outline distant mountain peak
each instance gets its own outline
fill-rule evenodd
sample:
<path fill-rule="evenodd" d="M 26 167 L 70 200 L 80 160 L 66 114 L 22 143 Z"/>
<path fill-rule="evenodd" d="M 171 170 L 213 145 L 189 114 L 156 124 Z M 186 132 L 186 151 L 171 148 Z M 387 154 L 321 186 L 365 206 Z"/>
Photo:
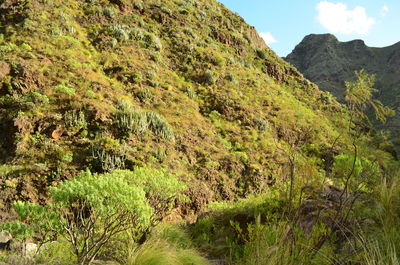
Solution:
<path fill-rule="evenodd" d="M 319 85 L 322 90 L 329 91 L 341 101 L 343 98 L 343 94 L 346 80 L 350 80 L 354 78 L 354 71 L 364 69 L 371 74 L 376 74 L 377 78 L 376 87 L 379 91 L 375 96 L 385 104 L 397 109 L 400 105 L 400 99 L 398 96 L 400 89 L 400 42 L 390 46 L 380 48 L 368 47 L 363 40 L 358 39 L 345 42 L 340 42 L 333 34 L 310 34 L 305 37 L 285 59 L 296 67 L 307 78 Z M 392 128 L 392 135 L 400 135 L 400 116 L 399 115 L 388 121 L 388 126 Z"/>
<path fill-rule="evenodd" d="M 329 41 L 338 42 L 338 40 L 335 35 L 328 33 L 324 34 L 310 34 L 304 37 L 303 41 L 301 42 L 312 41 Z"/>

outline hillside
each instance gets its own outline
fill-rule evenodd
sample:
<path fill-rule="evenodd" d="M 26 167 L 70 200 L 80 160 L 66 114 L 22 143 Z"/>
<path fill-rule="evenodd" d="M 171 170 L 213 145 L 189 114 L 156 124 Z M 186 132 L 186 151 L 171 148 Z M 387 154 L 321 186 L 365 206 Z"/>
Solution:
<path fill-rule="evenodd" d="M 305 37 L 285 59 L 296 67 L 305 77 L 314 82 L 324 91 L 329 91 L 341 101 L 343 100 L 343 94 L 345 86 L 344 81 L 355 79 L 354 71 L 364 69 L 371 74 L 376 74 L 377 78 L 376 87 L 374 87 L 380 91 L 374 96 L 384 104 L 395 110 L 397 115 L 386 124 L 386 128 L 390 129 L 398 145 L 398 136 L 400 132 L 400 117 L 398 113 L 400 102 L 398 95 L 400 88 L 400 42 L 388 47 L 380 48 L 369 47 L 361 40 L 355 40 L 347 42 L 339 42 L 336 37 L 330 34 L 312 34 Z"/>
<path fill-rule="evenodd" d="M 321 91 L 268 49 L 252 27 L 217 3 L 205 1 L 146 2 L 100 1 L 53 1 L 49 4 L 41 1 L 5 1 L 2 5 L 1 19 L 2 23 L 1 58 L 2 72 L 1 105 L 3 182 L 2 197 L 6 200 L 21 198 L 39 201 L 43 200 L 43 188 L 52 182 L 68 178 L 87 167 L 100 172 L 115 167 L 131 168 L 135 165 L 148 164 L 158 167 L 165 166 L 178 173 L 190 184 L 193 203 L 190 208 L 199 210 L 209 201 L 235 198 L 256 190 L 267 184 L 280 169 L 286 158 L 276 147 L 285 149 L 291 144 L 304 146 L 317 145 L 308 151 L 322 156 L 340 130 L 332 117 L 343 109 L 335 102 L 327 104 Z M 159 123 L 153 128 L 136 128 L 141 124 L 124 124 L 123 118 L 131 113 L 139 116 L 150 112 Z M 121 165 L 109 165 L 95 157 L 93 146 L 114 159 L 121 159 Z"/>
<path fill-rule="evenodd" d="M 22 242 L 51 243 L 42 251 L 51 253 L 32 264 L 72 264 L 92 264 L 95 258 L 115 261 L 119 264 L 210 264 L 200 257 L 197 262 L 176 262 L 198 254 L 189 248 L 200 249 L 207 258 L 231 264 L 272 264 L 253 260 L 253 242 L 272 244 L 264 248 L 284 250 L 263 252 L 271 263 L 270 254 L 284 260 L 273 264 L 320 264 L 325 256 L 340 258 L 349 253 L 353 242 L 346 241 L 350 232 L 366 227 L 367 233 L 383 228 L 381 215 L 390 212 L 378 203 L 397 200 L 390 195 L 384 200 L 379 192 L 397 179 L 397 161 L 386 151 L 390 145 L 386 138 L 371 134 L 361 119 L 351 117 L 351 111 L 307 79 L 294 67 L 279 57 L 266 45 L 252 26 L 214 0 L 2 0 L 0 7 L 0 227 Z M 167 262 L 136 261 L 147 255 L 175 260 Z M 397 221 L 396 209 L 385 216 Z M 177 252 L 175 257 L 163 253 Z"/>

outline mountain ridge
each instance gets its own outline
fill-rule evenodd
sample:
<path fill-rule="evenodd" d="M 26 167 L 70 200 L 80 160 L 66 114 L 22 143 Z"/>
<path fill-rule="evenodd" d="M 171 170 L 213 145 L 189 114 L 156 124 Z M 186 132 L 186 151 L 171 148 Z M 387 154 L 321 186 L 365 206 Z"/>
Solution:
<path fill-rule="evenodd" d="M 396 111 L 396 117 L 390 118 L 385 128 L 389 128 L 392 133 L 392 137 L 395 142 L 399 141 L 397 136 L 400 132 L 400 122 L 399 113 L 400 101 L 398 97 L 398 93 L 400 89 L 400 41 L 394 44 L 386 47 L 369 47 L 361 40 L 356 40 L 345 42 L 340 42 L 333 34 L 312 34 L 305 37 L 285 59 L 296 67 L 303 73 L 305 77 L 318 84 L 322 90 L 328 91 L 338 98 L 339 101 L 343 102 L 343 95 L 345 87 L 345 81 L 350 80 L 354 80 L 354 72 L 362 69 L 366 70 L 369 74 L 375 74 L 377 77 L 375 88 L 379 91 L 373 96 Z M 378 129 L 383 127 L 378 125 Z"/>

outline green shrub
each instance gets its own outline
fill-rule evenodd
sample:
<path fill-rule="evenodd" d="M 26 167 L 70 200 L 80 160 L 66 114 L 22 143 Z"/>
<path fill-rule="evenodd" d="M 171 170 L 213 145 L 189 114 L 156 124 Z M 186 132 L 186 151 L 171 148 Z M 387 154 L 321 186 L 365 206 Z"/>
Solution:
<path fill-rule="evenodd" d="M 158 148 L 153 154 L 156 159 L 160 162 L 162 163 L 165 159 L 167 156 L 166 151 L 167 150 Z"/>
<path fill-rule="evenodd" d="M 209 70 L 208 70 L 203 74 L 202 79 L 203 83 L 210 85 L 212 85 L 216 83 L 218 79 L 218 75 L 215 73 Z"/>
<path fill-rule="evenodd" d="M 265 60 L 267 57 L 266 53 L 265 52 L 265 51 L 258 49 L 257 51 L 256 49 L 257 56 L 261 59 Z"/>
<path fill-rule="evenodd" d="M 162 116 L 154 112 L 134 111 L 124 110 L 126 111 L 121 111 L 116 114 L 116 123 L 118 127 L 123 135 L 128 135 L 132 133 L 138 136 L 144 136 L 147 131 L 150 131 L 156 135 L 168 140 L 169 139 L 173 139 L 174 135 L 172 130 L 165 120 Z"/>
<path fill-rule="evenodd" d="M 356 158 L 351 154 L 342 154 L 335 157 L 333 168 L 333 172 L 335 175 L 335 180 L 339 180 L 343 183 L 347 182 L 347 178 L 348 180 L 349 188 L 354 188 L 358 187 L 361 183 L 372 185 L 372 186 L 377 184 L 382 173 L 380 168 L 378 164 L 367 159 L 362 157 Z"/>
<path fill-rule="evenodd" d="M 143 5 L 144 5 L 142 0 L 134 0 L 132 4 L 134 8 L 141 11 L 142 9 L 143 11 Z"/>
<path fill-rule="evenodd" d="M 184 90 L 187 94 L 190 99 L 194 99 L 196 96 L 196 94 L 194 90 L 190 87 L 186 87 Z"/>
<path fill-rule="evenodd" d="M 248 156 L 245 152 L 233 152 L 234 155 L 238 158 L 239 158 L 242 163 L 247 164 L 249 159 Z"/>
<path fill-rule="evenodd" d="M 231 73 L 230 73 L 226 75 L 226 78 L 227 80 L 236 84 L 237 82 L 235 75 Z"/>
<path fill-rule="evenodd" d="M 144 135 L 148 130 L 149 129 L 148 125 L 147 116 L 145 112 L 141 111 L 122 111 L 124 112 L 119 112 L 117 115 L 117 125 L 120 130 L 124 135 L 128 135 L 132 133 L 138 136 L 144 136 Z"/>
<path fill-rule="evenodd" d="M 213 65 L 218 66 L 222 66 L 226 64 L 226 62 L 225 58 L 221 55 L 217 53 L 213 53 L 211 54 L 207 54 L 207 60 L 211 62 Z"/>
<path fill-rule="evenodd" d="M 120 41 L 128 41 L 130 38 L 130 32 L 131 32 L 130 28 L 126 25 L 117 24 L 119 25 L 114 25 L 110 26 L 109 30 L 111 31 L 112 36 L 116 39 Z"/>
<path fill-rule="evenodd" d="M 31 202 L 15 201 L 12 206 L 15 212 L 18 216 L 18 220 L 6 223 L 0 226 L 0 230 L 4 230 L 8 231 L 12 234 L 14 238 L 25 240 L 34 236 L 40 241 L 45 242 L 50 240 L 55 237 L 56 234 L 61 231 L 61 227 L 58 221 L 58 215 L 55 213 L 49 213 L 51 210 L 49 205 L 43 206 Z"/>
<path fill-rule="evenodd" d="M 76 92 L 75 89 L 67 86 L 63 84 L 60 84 L 55 87 L 55 88 L 57 91 L 71 96 L 72 94 L 73 96 Z"/>
<path fill-rule="evenodd" d="M 107 17 L 112 19 L 113 18 L 114 18 L 116 13 L 116 9 L 110 7 L 106 7 L 102 10 L 102 14 Z"/>
<path fill-rule="evenodd" d="M 261 118 L 256 118 L 254 121 L 256 128 L 260 131 L 267 131 L 269 128 L 269 124 L 268 120 Z"/>
<path fill-rule="evenodd" d="M 151 100 L 153 97 L 154 96 L 152 91 L 150 89 L 146 88 L 141 88 L 135 93 L 136 97 L 138 97 L 142 102 L 146 102 L 151 101 Z"/>
<path fill-rule="evenodd" d="M 155 35 L 144 30 L 139 28 L 135 28 L 130 32 L 130 36 L 133 40 L 137 41 L 145 47 L 148 48 L 153 48 L 159 52 L 162 48 L 162 44 L 160 39 L 156 36 Z"/>
<path fill-rule="evenodd" d="M 77 262 L 75 255 L 71 246 L 68 241 L 63 240 L 55 241 L 45 243 L 43 246 L 42 245 L 38 254 L 34 259 L 31 264 L 43 265 L 48 264 L 67 265 L 76 264 Z"/>
<path fill-rule="evenodd" d="M 153 112 L 148 112 L 146 113 L 149 130 L 150 130 L 156 135 L 161 137 L 165 139 L 172 139 L 174 136 L 173 132 L 171 128 L 160 114 Z"/>
<path fill-rule="evenodd" d="M 32 91 L 24 95 L 24 97 L 25 101 L 35 103 L 33 104 L 43 105 L 47 105 L 49 102 L 49 98 L 45 95 L 38 92 Z"/>
<path fill-rule="evenodd" d="M 63 32 L 59 27 L 55 26 L 55 27 L 51 29 L 51 33 L 53 36 L 60 37 L 64 35 Z"/>
<path fill-rule="evenodd" d="M 118 43 L 118 40 L 116 38 L 112 38 L 109 43 L 109 45 L 112 49 L 113 48 L 117 47 Z"/>
<path fill-rule="evenodd" d="M 159 52 L 154 52 L 156 53 L 152 53 L 150 56 L 150 59 L 155 62 L 157 63 L 161 61 L 162 59 L 162 57 Z"/>
<path fill-rule="evenodd" d="M 121 145 L 118 140 L 113 139 L 108 137 L 103 137 L 93 142 L 92 147 L 92 157 L 95 163 L 95 167 L 99 167 L 104 172 L 111 172 L 117 169 L 125 168 L 126 154 L 126 146 L 123 144 Z"/>
<path fill-rule="evenodd" d="M 177 201 L 181 201 L 182 202 L 187 200 L 186 196 L 182 194 L 186 187 L 185 184 L 178 180 L 176 176 L 168 172 L 164 169 L 156 169 L 144 167 L 135 167 L 133 171 L 123 170 L 116 171 L 115 174 L 122 174 L 130 185 L 137 185 L 143 188 L 150 204 L 154 210 L 155 218 L 154 220 L 160 221 L 164 217 L 167 212 L 171 210 Z"/>
<path fill-rule="evenodd" d="M 28 44 L 24 43 L 20 46 L 21 48 L 21 49 L 29 51 L 32 51 L 32 49 L 30 45 Z"/>
<path fill-rule="evenodd" d="M 52 188 L 50 192 L 53 202 L 53 208 L 55 212 L 59 213 L 61 223 L 64 229 L 68 232 L 67 237 L 71 242 L 79 264 L 89 264 L 96 256 L 103 244 L 118 233 L 134 227 L 139 230 L 143 229 L 149 225 L 152 211 L 146 200 L 145 193 L 141 187 L 129 185 L 124 177 L 122 173 L 99 175 L 92 174 L 84 171 L 81 175 Z M 70 215 L 78 217 L 76 220 L 71 220 Z M 84 230 L 86 234 L 82 233 Z"/>
<path fill-rule="evenodd" d="M 97 94 L 92 90 L 91 89 L 87 89 L 86 91 L 86 95 L 91 98 L 97 98 Z"/>
<path fill-rule="evenodd" d="M 143 78 L 142 73 L 140 72 L 135 72 L 131 74 L 129 79 L 130 79 L 131 82 L 135 84 L 138 84 L 142 82 Z"/>
<path fill-rule="evenodd" d="M 86 128 L 87 126 L 86 118 L 85 115 L 84 111 L 80 110 L 79 111 L 73 110 L 72 111 L 68 111 L 64 113 L 64 121 L 67 128 L 75 129 L 79 129 Z"/>
<path fill-rule="evenodd" d="M 59 152 L 58 157 L 59 155 L 59 160 L 66 163 L 69 163 L 73 161 L 73 153 L 74 152 L 63 150 Z"/>
<path fill-rule="evenodd" d="M 72 35 L 76 33 L 76 29 L 72 26 L 70 25 L 66 25 L 65 27 L 68 33 L 72 34 Z"/>

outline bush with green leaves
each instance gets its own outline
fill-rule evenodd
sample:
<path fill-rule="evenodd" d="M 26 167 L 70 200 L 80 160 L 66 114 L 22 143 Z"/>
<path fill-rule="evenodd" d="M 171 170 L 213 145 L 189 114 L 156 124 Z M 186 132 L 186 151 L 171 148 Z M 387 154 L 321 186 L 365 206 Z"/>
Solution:
<path fill-rule="evenodd" d="M 216 73 L 209 70 L 207 70 L 203 75 L 201 78 L 203 83 L 208 85 L 212 85 L 216 83 L 217 82 L 219 77 L 218 76 Z"/>
<path fill-rule="evenodd" d="M 57 213 L 51 211 L 51 206 L 43 206 L 29 202 L 17 201 L 13 203 L 13 208 L 15 212 L 18 216 L 18 220 L 6 223 L 0 226 L 0 231 L 3 230 L 9 231 L 14 237 L 20 239 L 25 240 L 34 236 L 39 240 L 42 244 L 50 241 L 54 239 L 59 231 L 61 231 L 61 227 L 58 222 L 59 216 Z"/>
<path fill-rule="evenodd" d="M 65 112 L 64 116 L 64 120 L 67 127 L 67 128 L 74 129 L 80 129 L 85 128 L 87 127 L 87 123 L 84 111 L 80 110 L 79 111 L 75 110 L 73 110 Z"/>
<path fill-rule="evenodd" d="M 257 55 L 260 59 L 264 60 L 268 57 L 267 56 L 264 50 L 257 49 L 256 51 Z"/>
<path fill-rule="evenodd" d="M 113 18 L 114 18 L 116 13 L 117 13 L 116 9 L 111 7 L 106 7 L 102 10 L 102 14 L 107 17 L 112 19 Z"/>
<path fill-rule="evenodd" d="M 150 89 L 146 88 L 141 88 L 136 91 L 135 96 L 140 99 L 141 102 L 147 102 L 151 101 L 154 96 L 154 94 Z"/>
<path fill-rule="evenodd" d="M 128 41 L 130 38 L 131 29 L 126 25 L 116 24 L 118 25 L 111 25 L 109 29 L 111 33 L 111 35 L 119 41 Z"/>
<path fill-rule="evenodd" d="M 161 137 L 165 139 L 171 139 L 174 137 L 173 132 L 171 128 L 167 123 L 164 118 L 164 117 L 157 113 L 153 112 L 147 112 L 146 114 L 149 128 L 154 134 Z"/>
<path fill-rule="evenodd" d="M 161 138 L 169 140 L 174 138 L 174 135 L 172 129 L 165 120 L 164 117 L 157 113 L 153 112 L 147 112 L 139 110 L 124 110 L 116 113 L 116 123 L 118 127 L 123 135 L 128 135 L 133 134 L 139 136 L 144 136 L 147 131 L 150 131 Z"/>
<path fill-rule="evenodd" d="M 96 257 L 101 249 L 111 238 L 124 231 L 130 230 L 136 236 L 133 238 L 139 238 L 162 219 L 165 214 L 173 208 L 176 201 L 185 200 L 185 196 L 182 193 L 186 186 L 173 175 L 164 170 L 136 167 L 133 171 L 123 170 L 118 170 L 113 173 L 101 174 L 94 174 L 89 171 L 82 172 L 79 176 L 61 183 L 57 186 L 50 188 L 51 203 L 46 206 L 42 206 L 27 202 L 15 202 L 14 206 L 20 221 L 7 224 L 2 227 L 14 233 L 19 232 L 24 238 L 40 235 L 41 240 L 48 240 L 50 234 L 53 240 L 60 236 L 64 237 L 70 244 L 76 256 L 78 264 L 90 264 Z"/>
<path fill-rule="evenodd" d="M 35 264 L 40 265 L 48 264 L 67 265 L 76 264 L 77 261 L 72 248 L 70 244 L 64 239 L 59 239 L 61 240 L 51 242 L 44 244 L 40 250 L 34 258 L 33 262 L 30 262 L 31 265 Z"/>
<path fill-rule="evenodd" d="M 125 144 L 121 144 L 119 141 L 109 137 L 103 137 L 94 141 L 91 147 L 92 151 L 92 156 L 95 163 L 94 167 L 100 167 L 103 172 L 111 172 L 117 169 L 121 169 L 125 168 L 126 155 L 127 149 Z"/>
<path fill-rule="evenodd" d="M 269 128 L 269 124 L 268 120 L 265 119 L 260 117 L 257 117 L 254 121 L 256 128 L 260 131 L 267 131 Z"/>
<path fill-rule="evenodd" d="M 158 51 L 162 50 L 162 44 L 160 39 L 155 35 L 140 28 L 135 28 L 130 31 L 130 38 L 140 43 L 143 47 L 148 48 L 152 48 Z"/>
<path fill-rule="evenodd" d="M 381 169 L 378 164 L 367 159 L 362 157 L 356 157 L 353 155 L 341 154 L 337 156 L 336 155 L 333 166 L 333 171 L 335 175 L 336 179 L 346 182 L 347 181 L 351 188 L 356 188 L 354 187 L 362 188 L 362 187 L 366 188 L 364 184 L 375 185 L 379 179 L 377 178 L 382 175 Z"/>
<path fill-rule="evenodd" d="M 364 112 L 368 107 L 372 107 L 375 113 L 376 119 L 382 122 L 385 122 L 387 118 L 392 116 L 396 113 L 392 109 L 388 107 L 383 105 L 379 100 L 373 98 L 373 94 L 377 92 L 378 90 L 374 88 L 376 79 L 376 76 L 368 74 L 364 69 L 359 71 L 355 71 L 355 73 L 357 80 L 353 81 L 346 81 L 345 84 L 346 88 L 345 93 L 345 100 L 353 114 L 358 116 L 364 119 L 368 120 L 368 118 Z"/>
<path fill-rule="evenodd" d="M 60 84 L 55 87 L 56 91 L 58 91 L 59 92 L 70 96 L 75 94 L 76 93 L 75 89 L 67 86 L 63 84 Z"/>
<path fill-rule="evenodd" d="M 145 112 L 139 111 L 125 111 L 117 113 L 117 125 L 123 134 L 128 135 L 131 133 L 140 136 L 144 135 L 148 129 L 148 125 L 147 118 Z"/>
<path fill-rule="evenodd" d="M 141 83 L 143 81 L 143 77 L 141 72 L 137 71 L 136 71 L 132 73 L 129 78 L 132 83 L 137 84 Z"/>
<path fill-rule="evenodd" d="M 88 264 L 93 261 L 101 247 L 112 237 L 120 232 L 135 228 L 140 231 L 146 228 L 150 223 L 150 219 L 153 211 L 147 202 L 143 188 L 138 185 L 129 185 L 123 174 L 102 174 L 104 175 L 93 174 L 87 171 L 71 180 L 65 182 L 50 190 L 54 211 L 60 214 L 60 223 L 66 233 L 67 240 L 73 245 L 74 251 L 80 264 Z"/>
<path fill-rule="evenodd" d="M 42 105 L 47 105 L 49 102 L 49 98 L 45 95 L 38 92 L 32 91 L 24 95 L 24 98 L 26 102 L 31 102 L 35 104 Z"/>

